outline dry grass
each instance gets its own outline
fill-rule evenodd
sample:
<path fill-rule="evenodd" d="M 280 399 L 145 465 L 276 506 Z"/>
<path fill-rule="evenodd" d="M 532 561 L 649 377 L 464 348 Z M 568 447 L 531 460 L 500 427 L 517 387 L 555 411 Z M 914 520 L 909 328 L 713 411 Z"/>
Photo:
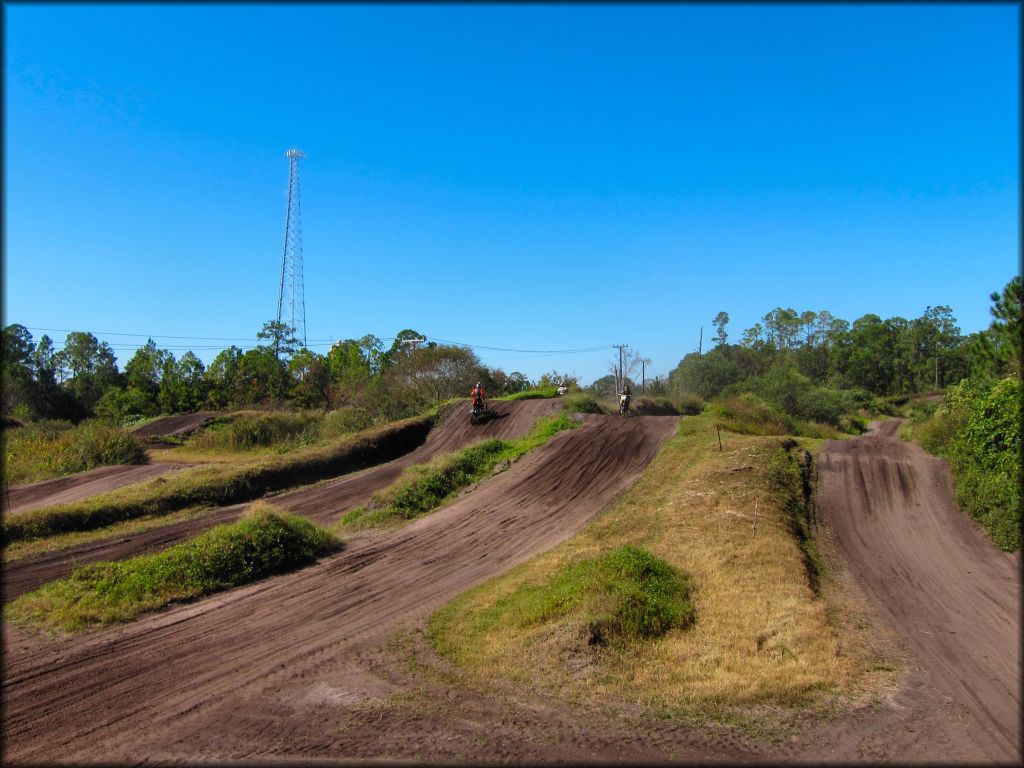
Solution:
<path fill-rule="evenodd" d="M 821 596 L 811 591 L 799 547 L 787 527 L 780 501 L 770 488 L 767 468 L 773 454 L 781 450 L 779 438 L 723 434 L 724 451 L 719 452 L 712 419 L 684 418 L 679 435 L 667 443 L 640 481 L 611 509 L 575 538 L 514 570 L 463 595 L 432 618 L 430 631 L 436 645 L 476 684 L 501 687 L 511 680 L 577 699 L 625 701 L 671 711 L 703 715 L 761 708 L 833 708 L 857 694 L 880 692 L 891 672 L 868 640 L 866 621 L 848 619 L 850 607 L 833 600 L 834 586 L 827 577 Z M 696 622 L 689 630 L 673 630 L 659 640 L 633 643 L 620 649 L 589 646 L 581 628 L 565 618 L 519 629 L 486 618 L 506 609 L 520 584 L 543 585 L 562 564 L 600 554 L 625 543 L 643 547 L 693 578 Z"/>

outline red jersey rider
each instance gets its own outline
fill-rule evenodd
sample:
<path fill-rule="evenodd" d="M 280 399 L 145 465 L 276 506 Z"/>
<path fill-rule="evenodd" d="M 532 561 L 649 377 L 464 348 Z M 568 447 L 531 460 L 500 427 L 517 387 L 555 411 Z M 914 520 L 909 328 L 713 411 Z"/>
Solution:
<path fill-rule="evenodd" d="M 472 404 L 475 408 L 478 404 L 482 405 L 484 400 L 484 391 L 479 381 L 471 392 Z"/>

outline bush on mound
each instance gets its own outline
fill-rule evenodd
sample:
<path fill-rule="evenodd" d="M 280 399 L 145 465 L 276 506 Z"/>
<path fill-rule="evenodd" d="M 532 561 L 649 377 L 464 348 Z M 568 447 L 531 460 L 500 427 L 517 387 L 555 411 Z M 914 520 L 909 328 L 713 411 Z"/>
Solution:
<path fill-rule="evenodd" d="M 688 577 L 645 549 L 626 545 L 603 554 L 563 565 L 543 584 L 523 584 L 493 607 L 470 619 L 475 624 L 482 622 L 492 627 L 527 627 L 567 620 L 582 627 L 591 645 L 610 645 L 659 637 L 674 628 L 687 628 L 695 621 L 695 613 L 691 600 L 692 585 Z M 445 608 L 436 615 L 439 626 L 446 624 Z"/>
<path fill-rule="evenodd" d="M 265 503 L 256 503 L 239 522 L 217 526 L 188 541 L 158 553 L 116 562 L 101 562 L 77 568 L 69 577 L 49 583 L 39 589 L 21 596 L 8 606 L 7 615 L 12 621 L 68 631 L 130 620 L 175 601 L 186 601 L 248 583 L 313 562 L 319 556 L 342 548 L 340 540 L 301 517 L 280 512 Z"/>

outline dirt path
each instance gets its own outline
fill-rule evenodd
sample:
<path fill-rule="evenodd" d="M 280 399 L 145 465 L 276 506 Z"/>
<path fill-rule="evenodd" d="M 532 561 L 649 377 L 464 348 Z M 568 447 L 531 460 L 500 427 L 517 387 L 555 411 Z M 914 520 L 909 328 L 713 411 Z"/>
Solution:
<path fill-rule="evenodd" d="M 538 418 L 561 410 L 561 401 L 548 399 L 507 402 L 493 402 L 495 417 L 476 425 L 470 425 L 466 410 L 455 406 L 430 434 L 425 443 L 405 456 L 382 465 L 327 481 L 269 497 L 275 505 L 305 516 L 321 525 L 333 522 L 346 512 L 366 502 L 373 492 L 390 484 L 410 465 L 427 461 L 434 456 L 452 451 L 482 439 L 512 439 L 526 435 Z M 142 532 L 92 542 L 75 547 L 25 558 L 5 565 L 2 583 L 2 600 L 6 602 L 49 581 L 68 575 L 73 569 L 87 563 L 122 559 L 163 549 L 211 527 L 238 519 L 248 505 L 241 504 L 212 510 L 201 516 Z"/>
<path fill-rule="evenodd" d="M 70 641 L 49 641 L 4 627 L 3 737 L 6 761 L 216 759 L 411 757 L 420 748 L 428 755 L 447 754 L 445 746 L 425 734 L 381 748 L 393 736 L 362 715 L 396 690 L 386 674 L 375 674 L 372 666 L 381 646 L 405 623 L 417 620 L 463 590 L 549 548 L 576 532 L 630 485 L 679 423 L 675 417 L 590 417 L 581 428 L 565 432 L 448 507 L 380 537 L 360 541 L 346 551 L 305 570 L 168 611 L 129 626 Z M 492 756 L 503 729 L 473 730 L 477 757 Z M 566 732 L 564 755 L 581 760 L 588 754 Z M 551 731 L 531 735 L 542 754 Z"/>
<path fill-rule="evenodd" d="M 131 431 L 136 437 L 181 436 L 189 434 L 223 413 L 219 411 L 207 411 L 196 413 L 161 417 L 147 423 Z"/>
<path fill-rule="evenodd" d="M 847 719 L 825 732 L 817 757 L 845 755 L 847 759 L 1020 762 L 1020 556 L 1002 553 L 954 503 L 948 467 L 916 445 L 896 439 L 899 419 L 875 424 L 867 435 L 849 441 L 827 441 L 819 459 L 819 505 L 848 570 L 864 588 L 881 616 L 901 637 L 911 668 L 906 685 L 880 713 Z"/>
<path fill-rule="evenodd" d="M 67 476 L 30 484 L 10 487 L 4 494 L 3 511 L 4 515 L 15 515 L 40 508 L 77 501 L 124 486 L 145 481 L 189 465 L 169 462 L 141 465 L 119 465 L 105 466 Z"/>

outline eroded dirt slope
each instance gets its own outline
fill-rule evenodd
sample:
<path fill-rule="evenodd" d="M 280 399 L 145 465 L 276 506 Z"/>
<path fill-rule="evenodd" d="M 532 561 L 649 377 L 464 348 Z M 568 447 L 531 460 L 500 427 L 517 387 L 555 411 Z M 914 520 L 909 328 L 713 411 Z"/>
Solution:
<path fill-rule="evenodd" d="M 557 544 L 581 528 L 632 483 L 679 423 L 675 417 L 590 417 L 581 428 L 565 432 L 448 507 L 380 537 L 365 540 L 310 568 L 159 614 L 129 626 L 72 641 L 50 641 L 5 628 L 3 693 L 5 758 L 10 761 L 185 759 L 264 759 L 272 757 L 365 757 L 379 755 L 378 727 L 372 727 L 363 740 L 339 740 L 337 730 L 347 707 L 393 690 L 385 678 L 375 675 L 365 660 L 405 622 L 418 619 L 463 590 Z M 388 757 L 411 757 L 399 743 Z M 320 722 L 327 706 L 336 725 Z"/>
<path fill-rule="evenodd" d="M 526 435 L 538 418 L 561 410 L 561 401 L 548 399 L 507 402 L 493 402 L 495 417 L 476 425 L 469 424 L 468 407 L 453 406 L 422 445 L 404 456 L 376 467 L 270 497 L 275 505 L 305 516 L 320 524 L 332 523 L 346 512 L 366 502 L 373 492 L 390 484 L 408 467 L 483 439 L 512 439 Z M 76 547 L 25 558 L 5 565 L 1 591 L 5 602 L 48 581 L 67 575 L 75 568 L 86 563 L 121 559 L 162 549 L 216 525 L 238 519 L 248 505 L 242 504 L 211 510 L 202 516 L 139 533 L 97 541 Z"/>

